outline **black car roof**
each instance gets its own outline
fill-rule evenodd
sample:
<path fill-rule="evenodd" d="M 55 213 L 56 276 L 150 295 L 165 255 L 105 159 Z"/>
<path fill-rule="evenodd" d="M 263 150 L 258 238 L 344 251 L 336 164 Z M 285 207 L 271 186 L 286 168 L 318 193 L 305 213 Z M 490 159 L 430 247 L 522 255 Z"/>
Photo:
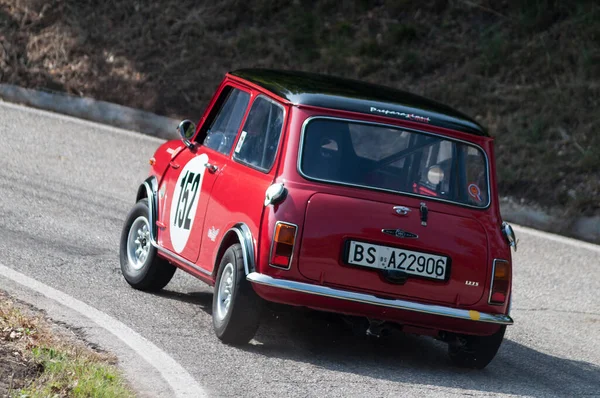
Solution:
<path fill-rule="evenodd" d="M 384 86 L 326 75 L 295 71 L 290 71 L 263 69 L 240 69 L 229 73 L 232 75 L 251 82 L 296 105 L 306 105 L 379 115 L 422 122 L 428 124 L 449 128 L 480 136 L 489 136 L 488 132 L 479 124 L 467 116 L 448 106 L 414 94 Z"/>

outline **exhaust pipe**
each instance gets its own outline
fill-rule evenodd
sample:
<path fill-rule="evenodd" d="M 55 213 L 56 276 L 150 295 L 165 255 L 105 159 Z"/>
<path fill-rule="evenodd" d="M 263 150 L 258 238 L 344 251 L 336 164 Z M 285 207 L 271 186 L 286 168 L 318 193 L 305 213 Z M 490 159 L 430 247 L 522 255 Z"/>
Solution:
<path fill-rule="evenodd" d="M 381 338 L 382 334 L 386 334 L 390 329 L 386 322 L 382 320 L 368 318 L 369 326 L 366 331 L 366 335 L 372 337 Z"/>

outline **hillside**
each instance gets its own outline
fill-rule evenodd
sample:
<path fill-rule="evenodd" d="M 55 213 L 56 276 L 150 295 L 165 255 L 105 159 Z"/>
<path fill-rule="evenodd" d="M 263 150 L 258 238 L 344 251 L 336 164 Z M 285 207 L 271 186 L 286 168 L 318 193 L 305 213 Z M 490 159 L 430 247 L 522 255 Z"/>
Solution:
<path fill-rule="evenodd" d="M 106 100 L 175 117 L 198 118 L 225 72 L 241 67 L 270 67 L 322 72 L 379 83 L 411 91 L 446 103 L 480 120 L 495 138 L 501 193 L 524 201 L 565 210 L 565 216 L 600 213 L 600 5 L 597 1 L 517 0 L 354 1 L 324 0 L 283 2 L 226 0 L 218 2 L 199 1 L 137 0 L 0 0 L 0 81 L 33 88 L 59 91 Z"/>

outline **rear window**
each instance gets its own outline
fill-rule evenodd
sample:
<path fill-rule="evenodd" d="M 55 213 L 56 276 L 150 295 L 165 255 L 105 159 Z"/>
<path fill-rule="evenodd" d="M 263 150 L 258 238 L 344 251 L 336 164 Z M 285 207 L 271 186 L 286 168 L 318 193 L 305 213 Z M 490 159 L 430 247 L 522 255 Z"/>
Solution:
<path fill-rule="evenodd" d="M 487 158 L 481 149 L 473 145 L 448 139 L 441 136 L 415 132 L 392 127 L 335 119 L 315 118 L 305 126 L 300 163 L 300 171 L 305 177 L 317 180 L 429 197 L 482 208 L 489 206 L 488 173 Z"/>

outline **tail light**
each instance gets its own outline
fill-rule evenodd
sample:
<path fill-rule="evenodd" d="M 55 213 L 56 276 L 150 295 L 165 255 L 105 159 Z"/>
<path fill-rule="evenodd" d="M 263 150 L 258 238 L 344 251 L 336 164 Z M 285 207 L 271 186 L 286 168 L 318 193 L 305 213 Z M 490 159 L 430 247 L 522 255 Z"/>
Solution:
<path fill-rule="evenodd" d="M 500 305 L 505 303 L 509 293 L 510 279 L 510 266 L 508 261 L 496 259 L 494 261 L 492 281 L 490 290 L 489 303 L 492 304 Z"/>
<path fill-rule="evenodd" d="M 290 267 L 292 257 L 295 243 L 297 229 L 297 225 L 281 222 L 277 222 L 273 239 L 270 258 L 270 265 L 279 268 L 289 269 Z"/>

